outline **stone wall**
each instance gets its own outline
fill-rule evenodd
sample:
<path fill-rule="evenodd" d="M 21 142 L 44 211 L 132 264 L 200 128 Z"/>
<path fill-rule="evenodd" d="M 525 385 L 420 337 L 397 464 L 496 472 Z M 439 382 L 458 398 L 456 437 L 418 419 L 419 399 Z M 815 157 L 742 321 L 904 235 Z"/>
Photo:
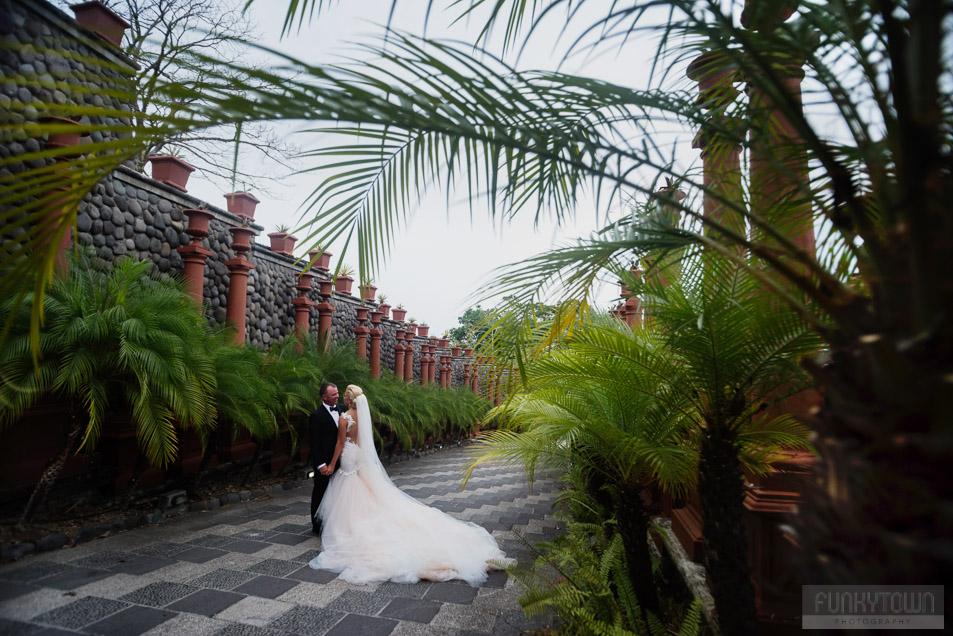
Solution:
<path fill-rule="evenodd" d="M 61 11 L 41 0 L 0 0 L 0 116 L 3 124 L 16 126 L 36 122 L 43 116 L 63 116 L 77 118 L 81 124 L 128 125 L 132 122 L 128 116 L 77 117 L 68 109 L 72 106 L 90 105 L 132 114 L 134 107 L 114 96 L 133 81 L 137 65 L 118 49 L 103 41 Z M 9 128 L 0 131 L 0 157 L 5 158 L 41 149 L 42 140 L 29 137 L 24 130 Z M 80 143 L 109 141 L 116 133 L 94 131 Z M 0 168 L 0 176 L 23 170 L 23 164 L 9 164 Z"/>
<path fill-rule="evenodd" d="M 63 12 L 41 0 L 0 0 L 0 116 L 5 124 L 13 126 L 33 122 L 45 115 L 70 115 L 69 106 L 93 105 L 131 113 L 135 106 L 108 95 L 120 94 L 119 88 L 133 79 L 137 66 L 116 47 L 79 24 Z M 213 253 L 206 262 L 203 294 L 208 322 L 216 326 L 225 324 L 230 274 L 225 262 L 234 257 L 230 227 L 241 225 L 244 219 L 123 165 L 98 182 L 79 205 L 74 244 L 92 246 L 100 257 L 110 262 L 127 255 L 152 262 L 157 272 L 182 277 L 185 263 L 177 250 L 189 243 L 187 209 L 203 207 L 213 213 L 208 236 L 200 242 Z M 246 257 L 254 266 L 248 277 L 246 312 L 246 343 L 265 348 L 293 332 L 295 315 L 292 301 L 298 294 L 296 283 L 303 264 L 254 242 Z M 334 292 L 330 301 L 333 306 L 331 337 L 337 343 L 353 340 L 359 297 Z M 8 157 L 42 149 L 45 141 L 14 129 L 0 130 L 0 156 Z M 393 372 L 396 332 L 403 324 L 385 318 L 381 324 L 381 368 Z M 73 117 L 84 124 L 130 124 L 128 117 L 94 119 Z M 414 375 L 420 376 L 420 347 L 427 339 L 414 338 Z M 93 132 L 81 138 L 80 145 L 107 140 L 109 133 Z M 309 323 L 310 332 L 318 333 L 318 311 L 312 307 Z M 0 168 L 0 174 L 10 175 L 26 165 L 13 163 Z M 462 359 L 455 363 L 454 384 L 462 383 Z M 307 295 L 316 304 L 320 302 L 316 283 Z M 251 221 L 250 225 L 260 236 L 265 229 Z M 0 241 L 16 236 L 14 231 L 0 234 Z M 316 278 L 327 278 L 330 273 L 319 269 Z"/>

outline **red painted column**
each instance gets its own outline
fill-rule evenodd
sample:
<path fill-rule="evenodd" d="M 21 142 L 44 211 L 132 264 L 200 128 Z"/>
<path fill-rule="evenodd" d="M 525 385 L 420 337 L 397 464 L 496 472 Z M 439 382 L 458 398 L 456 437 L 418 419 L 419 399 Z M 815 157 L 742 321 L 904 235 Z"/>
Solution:
<path fill-rule="evenodd" d="M 44 240 L 47 244 L 57 241 L 57 250 L 54 262 L 55 270 L 65 277 L 69 269 L 69 258 L 67 253 L 72 245 L 72 223 L 67 223 L 66 207 L 69 202 L 72 179 L 70 175 L 69 159 L 79 155 L 79 152 L 60 155 L 55 158 L 56 164 L 52 170 L 58 175 L 59 185 L 54 185 L 46 196 L 48 200 L 44 207 L 46 211 L 43 217 L 44 223 L 49 224 L 43 232 Z M 44 149 L 72 148 L 80 144 L 81 133 L 75 129 L 79 124 L 73 120 L 57 117 L 43 117 L 42 123 L 64 128 L 49 133 Z"/>
<path fill-rule="evenodd" d="M 441 359 L 442 363 L 441 370 L 441 384 L 442 388 L 447 389 L 450 387 L 451 381 L 451 376 L 452 368 L 451 363 L 452 357 L 449 355 L 444 355 Z"/>
<path fill-rule="evenodd" d="M 356 337 L 356 354 L 358 359 L 366 361 L 367 357 L 367 339 L 368 329 L 364 327 L 364 323 L 367 319 L 368 307 L 357 307 L 357 316 L 358 326 L 352 330 Z"/>
<path fill-rule="evenodd" d="M 381 373 L 380 370 L 380 345 L 382 333 L 379 327 L 383 316 L 383 312 L 377 310 L 371 312 L 371 319 L 372 327 L 370 331 L 370 358 L 371 376 L 374 378 L 379 378 Z"/>
<path fill-rule="evenodd" d="M 479 367 L 482 362 L 482 357 L 477 356 L 475 361 L 472 367 L 471 388 L 474 393 L 479 393 Z"/>
<path fill-rule="evenodd" d="M 420 384 L 424 386 L 430 383 L 430 375 L 429 371 L 432 360 L 430 353 L 430 346 L 424 343 L 421 347 L 421 361 L 420 366 L 421 370 L 420 375 Z"/>
<path fill-rule="evenodd" d="M 403 380 L 404 378 L 404 366 L 405 348 L 402 342 L 405 332 L 403 329 L 396 329 L 396 344 L 394 347 L 395 358 L 394 367 L 394 371 L 397 378 Z"/>
<path fill-rule="evenodd" d="M 233 238 L 233 249 L 236 253 L 235 257 L 225 262 L 230 272 L 230 276 L 226 312 L 226 323 L 237 329 L 233 340 L 238 344 L 244 344 L 246 339 L 247 278 L 250 271 L 255 266 L 245 258 L 245 254 L 250 248 L 250 241 L 255 232 L 252 228 L 238 226 L 229 228 Z"/>
<path fill-rule="evenodd" d="M 414 330 L 411 328 L 405 332 L 405 341 L 404 378 L 407 383 L 414 381 L 414 371 L 413 367 L 414 363 L 414 349 L 412 344 L 414 340 Z"/>
<path fill-rule="evenodd" d="M 202 310 L 204 297 L 205 267 L 207 258 L 213 255 L 212 251 L 204 247 L 201 243 L 202 239 L 209 235 L 208 229 L 211 219 L 215 216 L 210 211 L 202 209 L 187 209 L 183 211 L 188 217 L 188 226 L 185 232 L 193 238 L 190 243 L 177 249 L 181 255 L 184 263 L 183 279 L 188 293 L 194 298 L 199 309 Z"/>
<path fill-rule="evenodd" d="M 332 314 L 335 308 L 329 301 L 332 293 L 333 282 L 329 280 L 319 280 L 319 294 L 321 298 L 321 302 L 317 306 L 319 314 L 318 339 L 319 343 L 326 348 L 329 345 Z"/>
<path fill-rule="evenodd" d="M 296 287 L 299 294 L 292 302 L 295 312 L 295 323 L 297 334 L 301 337 L 305 337 L 308 335 L 310 326 L 310 311 L 315 303 L 306 297 L 307 293 L 311 290 L 313 274 L 305 272 L 300 275 Z"/>
<path fill-rule="evenodd" d="M 764 216 L 774 227 L 780 227 L 789 240 L 812 258 L 815 253 L 815 240 L 806 147 L 795 127 L 782 110 L 774 105 L 771 98 L 761 86 L 767 82 L 764 78 L 749 77 L 747 85 L 752 122 L 750 135 L 751 204 L 752 212 Z M 783 83 L 785 92 L 794 109 L 800 112 L 802 108 L 801 83 L 804 77 L 802 63 L 786 57 L 773 57 L 769 55 L 765 57 L 773 74 Z M 769 32 L 778 27 L 793 14 L 793 7 L 773 17 L 772 24 L 751 24 L 757 14 L 751 11 L 752 1 L 748 0 L 742 15 L 742 24 L 748 29 Z M 752 238 L 760 242 L 773 243 L 757 228 L 753 228 Z"/>
<path fill-rule="evenodd" d="M 693 147 L 700 149 L 703 163 L 704 208 L 706 217 L 736 234 L 745 235 L 745 221 L 741 210 L 744 205 L 741 180 L 742 173 L 740 161 L 741 143 L 740 132 L 729 133 L 733 129 L 740 131 L 740 126 L 732 126 L 733 120 L 724 114 L 725 107 L 736 100 L 738 92 L 734 85 L 738 77 L 731 61 L 723 52 L 713 50 L 700 54 L 688 67 L 687 76 L 698 82 L 699 93 L 698 102 L 711 113 L 706 126 L 704 123 L 693 141 Z M 717 236 L 717 232 L 712 228 L 706 226 L 706 234 Z"/>

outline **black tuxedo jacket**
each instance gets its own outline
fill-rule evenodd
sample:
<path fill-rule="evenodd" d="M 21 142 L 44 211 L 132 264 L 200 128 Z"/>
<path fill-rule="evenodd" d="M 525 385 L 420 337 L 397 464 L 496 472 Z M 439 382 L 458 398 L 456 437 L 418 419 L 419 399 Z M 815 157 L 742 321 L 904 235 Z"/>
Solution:
<path fill-rule="evenodd" d="M 331 416 L 323 404 L 312 412 L 309 419 L 310 449 L 311 464 L 315 468 L 322 464 L 329 464 L 332 459 L 337 441 L 338 432 L 336 419 Z M 339 407 L 335 405 L 336 415 Z"/>

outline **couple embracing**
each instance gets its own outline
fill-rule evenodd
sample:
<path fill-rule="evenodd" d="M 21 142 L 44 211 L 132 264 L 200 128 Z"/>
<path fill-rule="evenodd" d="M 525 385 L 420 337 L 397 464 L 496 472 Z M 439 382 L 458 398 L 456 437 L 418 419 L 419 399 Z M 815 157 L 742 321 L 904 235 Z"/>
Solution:
<path fill-rule="evenodd" d="M 478 525 L 458 520 L 407 495 L 392 483 L 377 455 L 369 406 L 361 388 L 350 384 L 343 394 L 344 408 L 338 406 L 339 391 L 333 384 L 325 383 L 320 388 L 322 403 L 310 416 L 311 455 L 315 473 L 311 505 L 312 528 L 322 539 L 322 552 L 309 564 L 313 568 L 340 572 L 342 580 L 357 584 L 390 581 L 411 583 L 423 579 L 438 581 L 460 579 L 476 585 L 486 580 L 488 570 L 494 567 L 489 561 L 507 561 L 491 534 Z"/>

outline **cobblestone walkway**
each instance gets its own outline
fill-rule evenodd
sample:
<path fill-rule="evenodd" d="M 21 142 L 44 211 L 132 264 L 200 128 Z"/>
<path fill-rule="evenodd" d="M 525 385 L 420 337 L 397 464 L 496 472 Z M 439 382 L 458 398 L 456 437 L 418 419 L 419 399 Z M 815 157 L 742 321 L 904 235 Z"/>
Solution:
<path fill-rule="evenodd" d="M 252 502 L 236 504 L 211 512 L 192 513 L 154 525 L 0 566 L 0 634 L 84 634 L 255 635 L 304 634 L 308 635 L 515 634 L 548 626 L 547 621 L 525 619 L 517 601 L 521 586 L 498 571 L 480 588 L 457 582 L 355 586 L 340 580 L 333 572 L 311 570 L 307 564 L 320 550 L 320 540 L 311 533 L 307 514 L 311 489 L 303 487 Z M 529 541 L 550 538 L 560 531 L 551 507 L 557 493 L 553 481 L 537 480 L 531 493 L 518 469 L 495 466 L 482 467 L 461 492 L 459 467 L 466 461 L 462 448 L 454 447 L 417 460 L 391 465 L 388 470 L 397 485 L 414 497 L 460 518 L 480 524 L 495 536 L 509 556 L 527 556 L 510 529 L 516 526 Z"/>

